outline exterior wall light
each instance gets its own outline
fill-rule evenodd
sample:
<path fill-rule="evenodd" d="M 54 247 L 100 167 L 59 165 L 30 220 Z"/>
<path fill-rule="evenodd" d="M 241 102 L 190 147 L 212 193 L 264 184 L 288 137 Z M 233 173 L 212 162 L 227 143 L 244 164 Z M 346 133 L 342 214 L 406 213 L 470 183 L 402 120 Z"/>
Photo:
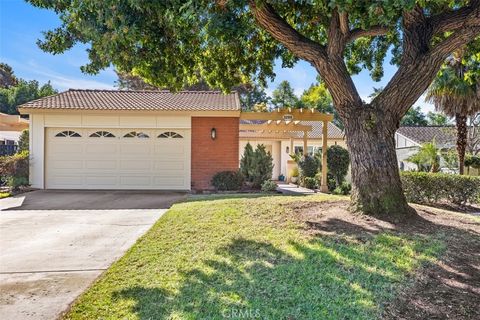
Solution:
<path fill-rule="evenodd" d="M 290 149 L 288 145 L 286 148 L 286 153 L 289 154 L 290 153 Z"/>
<path fill-rule="evenodd" d="M 217 133 L 216 129 L 214 128 L 212 128 L 211 131 L 211 139 L 214 140 L 216 139 Z"/>

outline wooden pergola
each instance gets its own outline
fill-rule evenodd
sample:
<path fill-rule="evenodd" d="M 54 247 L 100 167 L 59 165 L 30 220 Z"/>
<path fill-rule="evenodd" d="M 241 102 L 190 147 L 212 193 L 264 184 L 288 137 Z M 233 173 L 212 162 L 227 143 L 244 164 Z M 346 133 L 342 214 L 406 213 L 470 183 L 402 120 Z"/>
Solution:
<path fill-rule="evenodd" d="M 249 120 L 266 121 L 260 124 L 240 124 L 240 130 L 260 132 L 266 132 L 278 139 L 286 138 L 290 138 L 290 150 L 293 151 L 293 140 L 292 133 L 303 132 L 304 155 L 307 151 L 308 139 L 308 132 L 312 131 L 312 126 L 304 125 L 300 123 L 303 121 L 323 121 L 322 140 L 322 176 L 320 189 L 323 193 L 328 191 L 327 182 L 327 158 L 326 154 L 328 134 L 328 122 L 333 121 L 333 115 L 321 113 L 313 109 L 296 109 L 287 108 L 283 109 L 276 109 L 270 112 L 242 112 L 240 116 L 240 120 Z"/>

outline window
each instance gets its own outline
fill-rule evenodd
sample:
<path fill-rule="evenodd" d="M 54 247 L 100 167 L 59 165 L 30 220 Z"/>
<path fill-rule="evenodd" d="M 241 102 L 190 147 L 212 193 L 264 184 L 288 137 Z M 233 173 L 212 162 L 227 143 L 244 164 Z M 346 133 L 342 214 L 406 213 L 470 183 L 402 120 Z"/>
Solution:
<path fill-rule="evenodd" d="M 175 132 L 165 132 L 161 134 L 157 137 L 160 138 L 183 138 L 183 136 Z"/>
<path fill-rule="evenodd" d="M 96 132 L 91 134 L 90 137 L 94 137 L 99 138 L 99 137 L 114 138 L 115 136 L 115 135 L 109 132 L 105 131 L 98 131 Z"/>
<path fill-rule="evenodd" d="M 66 130 L 68 131 L 63 131 L 56 134 L 55 137 L 80 137 L 82 136 L 78 133 L 74 131 L 72 131 Z"/>
<path fill-rule="evenodd" d="M 142 132 L 137 132 L 134 131 L 130 132 L 124 135 L 124 138 L 135 138 L 133 137 L 142 138 L 148 138 L 150 137 L 146 134 Z"/>

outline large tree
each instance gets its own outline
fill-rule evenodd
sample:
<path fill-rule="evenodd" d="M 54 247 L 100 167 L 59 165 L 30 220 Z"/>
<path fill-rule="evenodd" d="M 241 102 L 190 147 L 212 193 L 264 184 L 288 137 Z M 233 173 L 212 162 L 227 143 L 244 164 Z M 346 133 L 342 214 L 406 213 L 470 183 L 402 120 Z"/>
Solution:
<path fill-rule="evenodd" d="M 426 119 L 424 114 L 419 106 L 416 107 L 412 106 L 403 117 L 399 123 L 403 126 L 424 126 L 428 125 L 428 121 Z"/>
<path fill-rule="evenodd" d="M 442 68 L 428 90 L 426 99 L 434 103 L 437 110 L 441 111 L 450 117 L 454 117 L 457 130 L 457 149 L 459 169 L 459 174 L 464 174 L 464 163 L 467 146 L 468 131 L 467 122 L 468 117 L 474 116 L 480 112 L 480 39 L 470 43 L 465 47 L 457 51 L 452 56 Z"/>
<path fill-rule="evenodd" d="M 294 91 L 289 81 L 285 80 L 280 82 L 276 88 L 272 93 L 271 102 L 274 107 L 279 108 L 286 108 L 288 107 L 295 108 L 298 106 L 299 100 Z"/>
<path fill-rule="evenodd" d="M 58 13 L 63 23 L 59 28 L 45 33 L 45 40 L 40 42 L 41 48 L 52 53 L 60 53 L 70 48 L 77 42 L 90 43 L 89 53 L 90 63 L 81 69 L 93 74 L 112 64 L 124 71 L 132 71 L 156 85 L 179 89 L 202 78 L 211 86 L 227 89 L 246 79 L 256 77 L 262 81 L 274 76 L 273 67 L 278 58 L 286 68 L 292 65 L 299 59 L 307 61 L 318 71 L 331 94 L 335 107 L 344 123 L 347 140 L 351 155 L 352 177 L 352 208 L 370 214 L 405 214 L 411 212 L 402 191 L 394 146 L 394 134 L 402 117 L 430 84 L 443 62 L 450 54 L 480 33 L 480 0 L 444 0 L 430 1 L 418 0 L 356 1 L 334 0 L 327 1 L 241 0 L 194 1 L 174 0 L 170 1 L 116 0 L 29 0 L 33 5 L 51 9 Z M 393 62 L 398 64 L 398 70 L 383 90 L 368 104 L 362 100 L 350 75 L 367 68 L 375 80 L 383 76 L 382 63 L 389 49 L 393 44 Z"/>

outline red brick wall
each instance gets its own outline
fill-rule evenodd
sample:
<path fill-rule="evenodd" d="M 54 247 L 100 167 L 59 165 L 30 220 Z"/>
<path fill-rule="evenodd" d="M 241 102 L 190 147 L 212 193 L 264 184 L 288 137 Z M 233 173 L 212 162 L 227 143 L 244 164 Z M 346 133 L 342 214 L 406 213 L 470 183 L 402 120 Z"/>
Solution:
<path fill-rule="evenodd" d="M 201 190 L 212 189 L 211 182 L 212 176 L 219 171 L 232 170 L 236 171 L 239 167 L 239 117 L 192 117 L 191 142 L 191 177 L 193 190 Z M 215 140 L 211 140 L 211 129 L 216 128 L 217 136 Z"/>

